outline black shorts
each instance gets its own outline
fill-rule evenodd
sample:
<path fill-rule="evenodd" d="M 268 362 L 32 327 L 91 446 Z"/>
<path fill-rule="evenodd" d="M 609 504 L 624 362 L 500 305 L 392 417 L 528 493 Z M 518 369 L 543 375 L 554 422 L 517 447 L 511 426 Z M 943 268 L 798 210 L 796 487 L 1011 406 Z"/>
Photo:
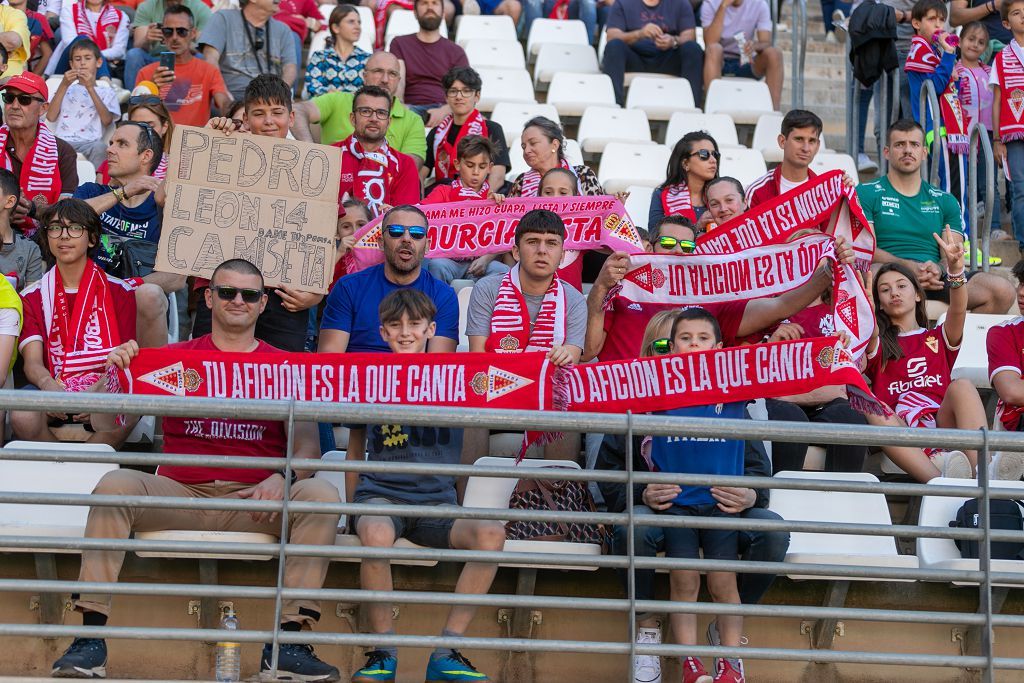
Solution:
<path fill-rule="evenodd" d="M 305 351 L 305 346 L 309 317 L 309 310 L 294 312 L 285 309 L 280 297 L 275 293 L 273 287 L 265 290 L 268 300 L 265 310 L 258 318 L 255 333 L 256 338 L 284 351 L 299 352 Z M 192 330 L 192 337 L 197 338 L 211 332 L 211 309 L 206 305 L 205 294 L 207 287 L 197 289 L 198 296 L 195 319 Z"/>
<path fill-rule="evenodd" d="M 937 301 L 948 304 L 949 302 L 950 288 L 947 274 L 943 273 L 942 277 L 943 287 L 941 290 L 925 290 L 926 299 L 934 301 Z M 969 281 L 978 271 L 974 271 L 972 272 L 967 272 L 967 280 Z"/>
<path fill-rule="evenodd" d="M 395 531 L 395 539 L 404 538 L 417 545 L 438 549 L 451 549 L 450 536 L 451 530 L 456 520 L 451 518 L 436 518 L 432 517 L 414 518 L 390 516 L 391 521 Z M 355 500 L 356 503 L 381 505 L 388 504 L 399 504 L 397 501 L 377 496 Z M 350 527 L 353 533 L 357 533 L 359 517 L 354 517 Z"/>

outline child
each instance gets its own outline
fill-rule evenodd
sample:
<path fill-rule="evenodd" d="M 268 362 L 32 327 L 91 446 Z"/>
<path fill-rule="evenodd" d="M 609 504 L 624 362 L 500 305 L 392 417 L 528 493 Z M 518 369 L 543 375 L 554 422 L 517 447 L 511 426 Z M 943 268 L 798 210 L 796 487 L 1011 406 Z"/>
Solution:
<path fill-rule="evenodd" d="M 376 516 L 355 517 L 350 528 L 365 547 L 391 547 L 399 537 L 431 548 L 500 551 L 504 548 L 505 530 L 501 522 L 481 520 Z M 462 460 L 462 429 L 397 425 L 373 425 L 351 429 L 347 459 L 458 465 Z M 458 506 L 455 478 L 449 476 L 351 472 L 346 475 L 346 499 L 356 503 Z M 429 339 L 434 336 L 436 307 L 428 296 L 417 290 L 406 288 L 393 291 L 379 304 L 380 334 L 394 354 L 424 354 Z M 425 678 L 429 681 L 489 681 L 454 648 L 437 648 L 430 657 Z M 397 665 L 397 647 L 390 645 L 377 647 L 368 653 L 367 664 L 352 675 L 352 683 L 394 682 Z M 466 563 L 455 589 L 460 594 L 487 594 L 497 570 L 494 564 Z M 361 587 L 365 590 L 389 591 L 394 589 L 388 560 L 363 560 L 360 567 Z M 465 605 L 450 608 L 442 636 L 449 638 L 462 637 L 477 608 Z M 394 634 L 391 604 L 375 603 L 367 606 L 370 628 L 377 634 Z"/>
<path fill-rule="evenodd" d="M 538 189 L 538 197 L 561 197 L 578 195 L 578 185 L 576 177 L 572 172 L 565 168 L 557 167 L 546 172 L 541 179 Z M 582 283 L 584 260 L 580 251 L 574 250 L 566 250 L 564 254 L 557 273 L 559 278 L 582 292 Z"/>
<path fill-rule="evenodd" d="M 649 459 L 655 471 L 694 474 L 742 475 L 744 471 L 744 441 L 734 439 L 673 437 L 656 437 L 644 443 L 644 450 L 649 449 Z M 664 527 L 666 557 L 698 559 L 702 549 L 704 559 L 736 560 L 739 554 L 739 539 L 737 530 Z M 678 354 L 705 351 L 722 347 L 721 331 L 716 319 L 705 308 L 685 308 L 676 315 L 670 334 L 671 352 Z M 736 513 L 723 512 L 708 486 L 682 486 L 670 505 L 657 514 L 704 517 L 734 517 Z M 670 596 L 672 601 L 697 602 L 700 585 L 700 572 L 693 570 L 671 570 L 670 575 Z M 715 603 L 740 604 L 735 572 L 709 571 L 706 576 L 708 589 Z M 665 411 L 669 415 L 741 419 L 745 417 L 745 401 Z M 670 615 L 671 631 L 678 645 L 696 645 L 696 615 L 675 612 Z M 722 646 L 740 647 L 743 616 L 718 615 L 716 621 Z M 714 683 L 743 683 L 743 661 L 734 658 L 718 659 Z M 683 683 L 713 683 L 698 657 L 686 657 L 683 661 Z"/>
<path fill-rule="evenodd" d="M 989 374 L 992 386 L 999 398 L 996 413 L 997 428 L 1007 431 L 1024 432 L 1024 348 L 1024 318 L 1017 317 L 990 328 L 987 334 L 987 353 L 989 361 Z M 1024 261 L 1020 261 L 1013 268 L 1013 274 L 1017 282 L 1018 303 L 1024 306 Z"/>
<path fill-rule="evenodd" d="M 106 158 L 107 144 L 104 138 L 104 130 L 120 117 L 120 106 L 116 92 L 106 81 L 97 81 L 97 71 L 104 62 L 99 48 L 92 40 L 84 39 L 73 44 L 69 49 L 69 67 L 53 95 L 46 115 L 49 122 L 57 124 L 54 134 L 69 143 L 95 166 L 99 166 Z"/>
<path fill-rule="evenodd" d="M 0 273 L 12 281 L 12 285 L 19 290 L 39 280 L 42 276 L 42 261 L 39 247 L 35 242 L 24 237 L 12 228 L 11 215 L 20 198 L 21 192 L 18 179 L 12 172 L 6 169 L 0 169 Z"/>
<path fill-rule="evenodd" d="M 347 274 L 344 263 L 343 257 L 355 243 L 354 233 L 370 221 L 370 213 L 367 205 L 358 199 L 350 198 L 342 203 L 343 213 L 337 218 L 336 249 L 336 258 L 331 287 L 342 277 Z"/>
<path fill-rule="evenodd" d="M 1000 9 L 1003 25 L 1013 33 L 1013 40 L 994 56 L 989 84 L 993 91 L 992 122 L 995 140 L 993 152 L 997 163 L 1007 171 L 1007 180 L 1013 201 L 1012 220 L 1014 235 L 1018 240 L 1021 252 L 1024 257 L 1024 0 L 1006 0 Z"/>
<path fill-rule="evenodd" d="M 456 150 L 457 158 L 455 166 L 458 177 L 450 185 L 438 184 L 421 203 L 427 204 L 490 199 L 500 204 L 504 199 L 503 195 L 491 191 L 487 178 L 492 168 L 496 150 L 493 142 L 487 137 L 476 135 L 467 135 L 460 140 Z M 485 276 L 506 273 L 510 268 L 496 258 L 501 254 L 485 254 L 472 259 L 428 258 L 427 263 L 429 273 L 448 284 L 457 279 L 468 278 L 475 281 Z"/>
<path fill-rule="evenodd" d="M 948 86 L 955 64 L 955 47 L 949 43 L 949 35 L 943 29 L 947 16 L 946 5 L 940 0 L 918 0 L 912 8 L 911 22 L 916 34 L 912 39 L 905 67 L 909 89 L 912 117 L 927 130 L 926 141 L 930 147 L 934 135 L 942 135 L 941 131 L 932 131 L 932 115 L 930 109 L 920 112 L 921 90 L 925 81 L 930 80 L 933 84 L 937 97 L 942 95 Z M 948 191 L 945 166 L 941 159 L 930 162 L 940 164 L 940 187 Z"/>

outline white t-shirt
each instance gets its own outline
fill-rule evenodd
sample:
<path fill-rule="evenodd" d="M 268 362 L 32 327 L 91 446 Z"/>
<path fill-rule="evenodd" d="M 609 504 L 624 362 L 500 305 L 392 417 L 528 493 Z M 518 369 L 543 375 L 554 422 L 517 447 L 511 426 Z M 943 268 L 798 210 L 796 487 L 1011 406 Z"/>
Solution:
<path fill-rule="evenodd" d="M 784 176 L 780 174 L 780 194 L 784 194 L 793 189 L 807 182 L 807 180 L 802 181 L 798 182 L 794 182 L 787 180 Z"/>
<path fill-rule="evenodd" d="M 69 86 L 62 101 L 60 112 L 54 132 L 56 136 L 70 143 L 79 142 L 89 142 L 101 139 L 103 135 L 103 127 L 91 97 L 85 87 L 76 82 Z M 120 119 L 121 112 L 116 91 L 104 81 L 97 81 L 96 86 L 97 95 L 116 120 Z M 51 100 L 56 91 L 56 87 L 51 94 Z"/>
<path fill-rule="evenodd" d="M 0 309 L 0 336 L 9 336 L 18 337 L 20 334 L 20 317 L 18 313 L 15 309 L 8 308 Z"/>

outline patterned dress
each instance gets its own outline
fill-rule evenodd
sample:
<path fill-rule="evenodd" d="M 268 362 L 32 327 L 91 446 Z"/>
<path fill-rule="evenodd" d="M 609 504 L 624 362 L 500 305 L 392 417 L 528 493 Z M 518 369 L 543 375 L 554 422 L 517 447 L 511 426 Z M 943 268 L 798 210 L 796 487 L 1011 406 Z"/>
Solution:
<path fill-rule="evenodd" d="M 356 46 L 349 58 L 344 61 L 333 47 L 327 47 L 312 54 L 309 60 L 305 76 L 305 88 L 308 97 L 314 97 L 333 91 L 354 92 L 363 85 L 363 72 L 370 53 Z"/>

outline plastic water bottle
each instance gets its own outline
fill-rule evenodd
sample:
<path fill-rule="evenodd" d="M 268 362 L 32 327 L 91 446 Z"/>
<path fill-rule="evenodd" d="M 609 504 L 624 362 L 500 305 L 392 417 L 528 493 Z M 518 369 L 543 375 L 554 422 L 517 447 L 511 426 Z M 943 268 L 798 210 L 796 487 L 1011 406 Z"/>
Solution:
<path fill-rule="evenodd" d="M 745 46 L 747 42 L 745 34 L 742 32 L 737 32 L 733 38 L 737 45 L 740 54 L 739 57 L 741 66 L 749 63 L 750 60 L 745 51 Z"/>
<path fill-rule="evenodd" d="M 240 680 L 240 643 L 227 641 L 231 634 L 224 634 L 224 640 L 217 642 L 216 647 L 215 670 L 216 681 L 226 683 L 232 683 Z M 229 608 L 225 613 L 220 623 L 220 628 L 227 631 L 237 631 L 239 627 L 239 622 L 233 610 Z"/>

